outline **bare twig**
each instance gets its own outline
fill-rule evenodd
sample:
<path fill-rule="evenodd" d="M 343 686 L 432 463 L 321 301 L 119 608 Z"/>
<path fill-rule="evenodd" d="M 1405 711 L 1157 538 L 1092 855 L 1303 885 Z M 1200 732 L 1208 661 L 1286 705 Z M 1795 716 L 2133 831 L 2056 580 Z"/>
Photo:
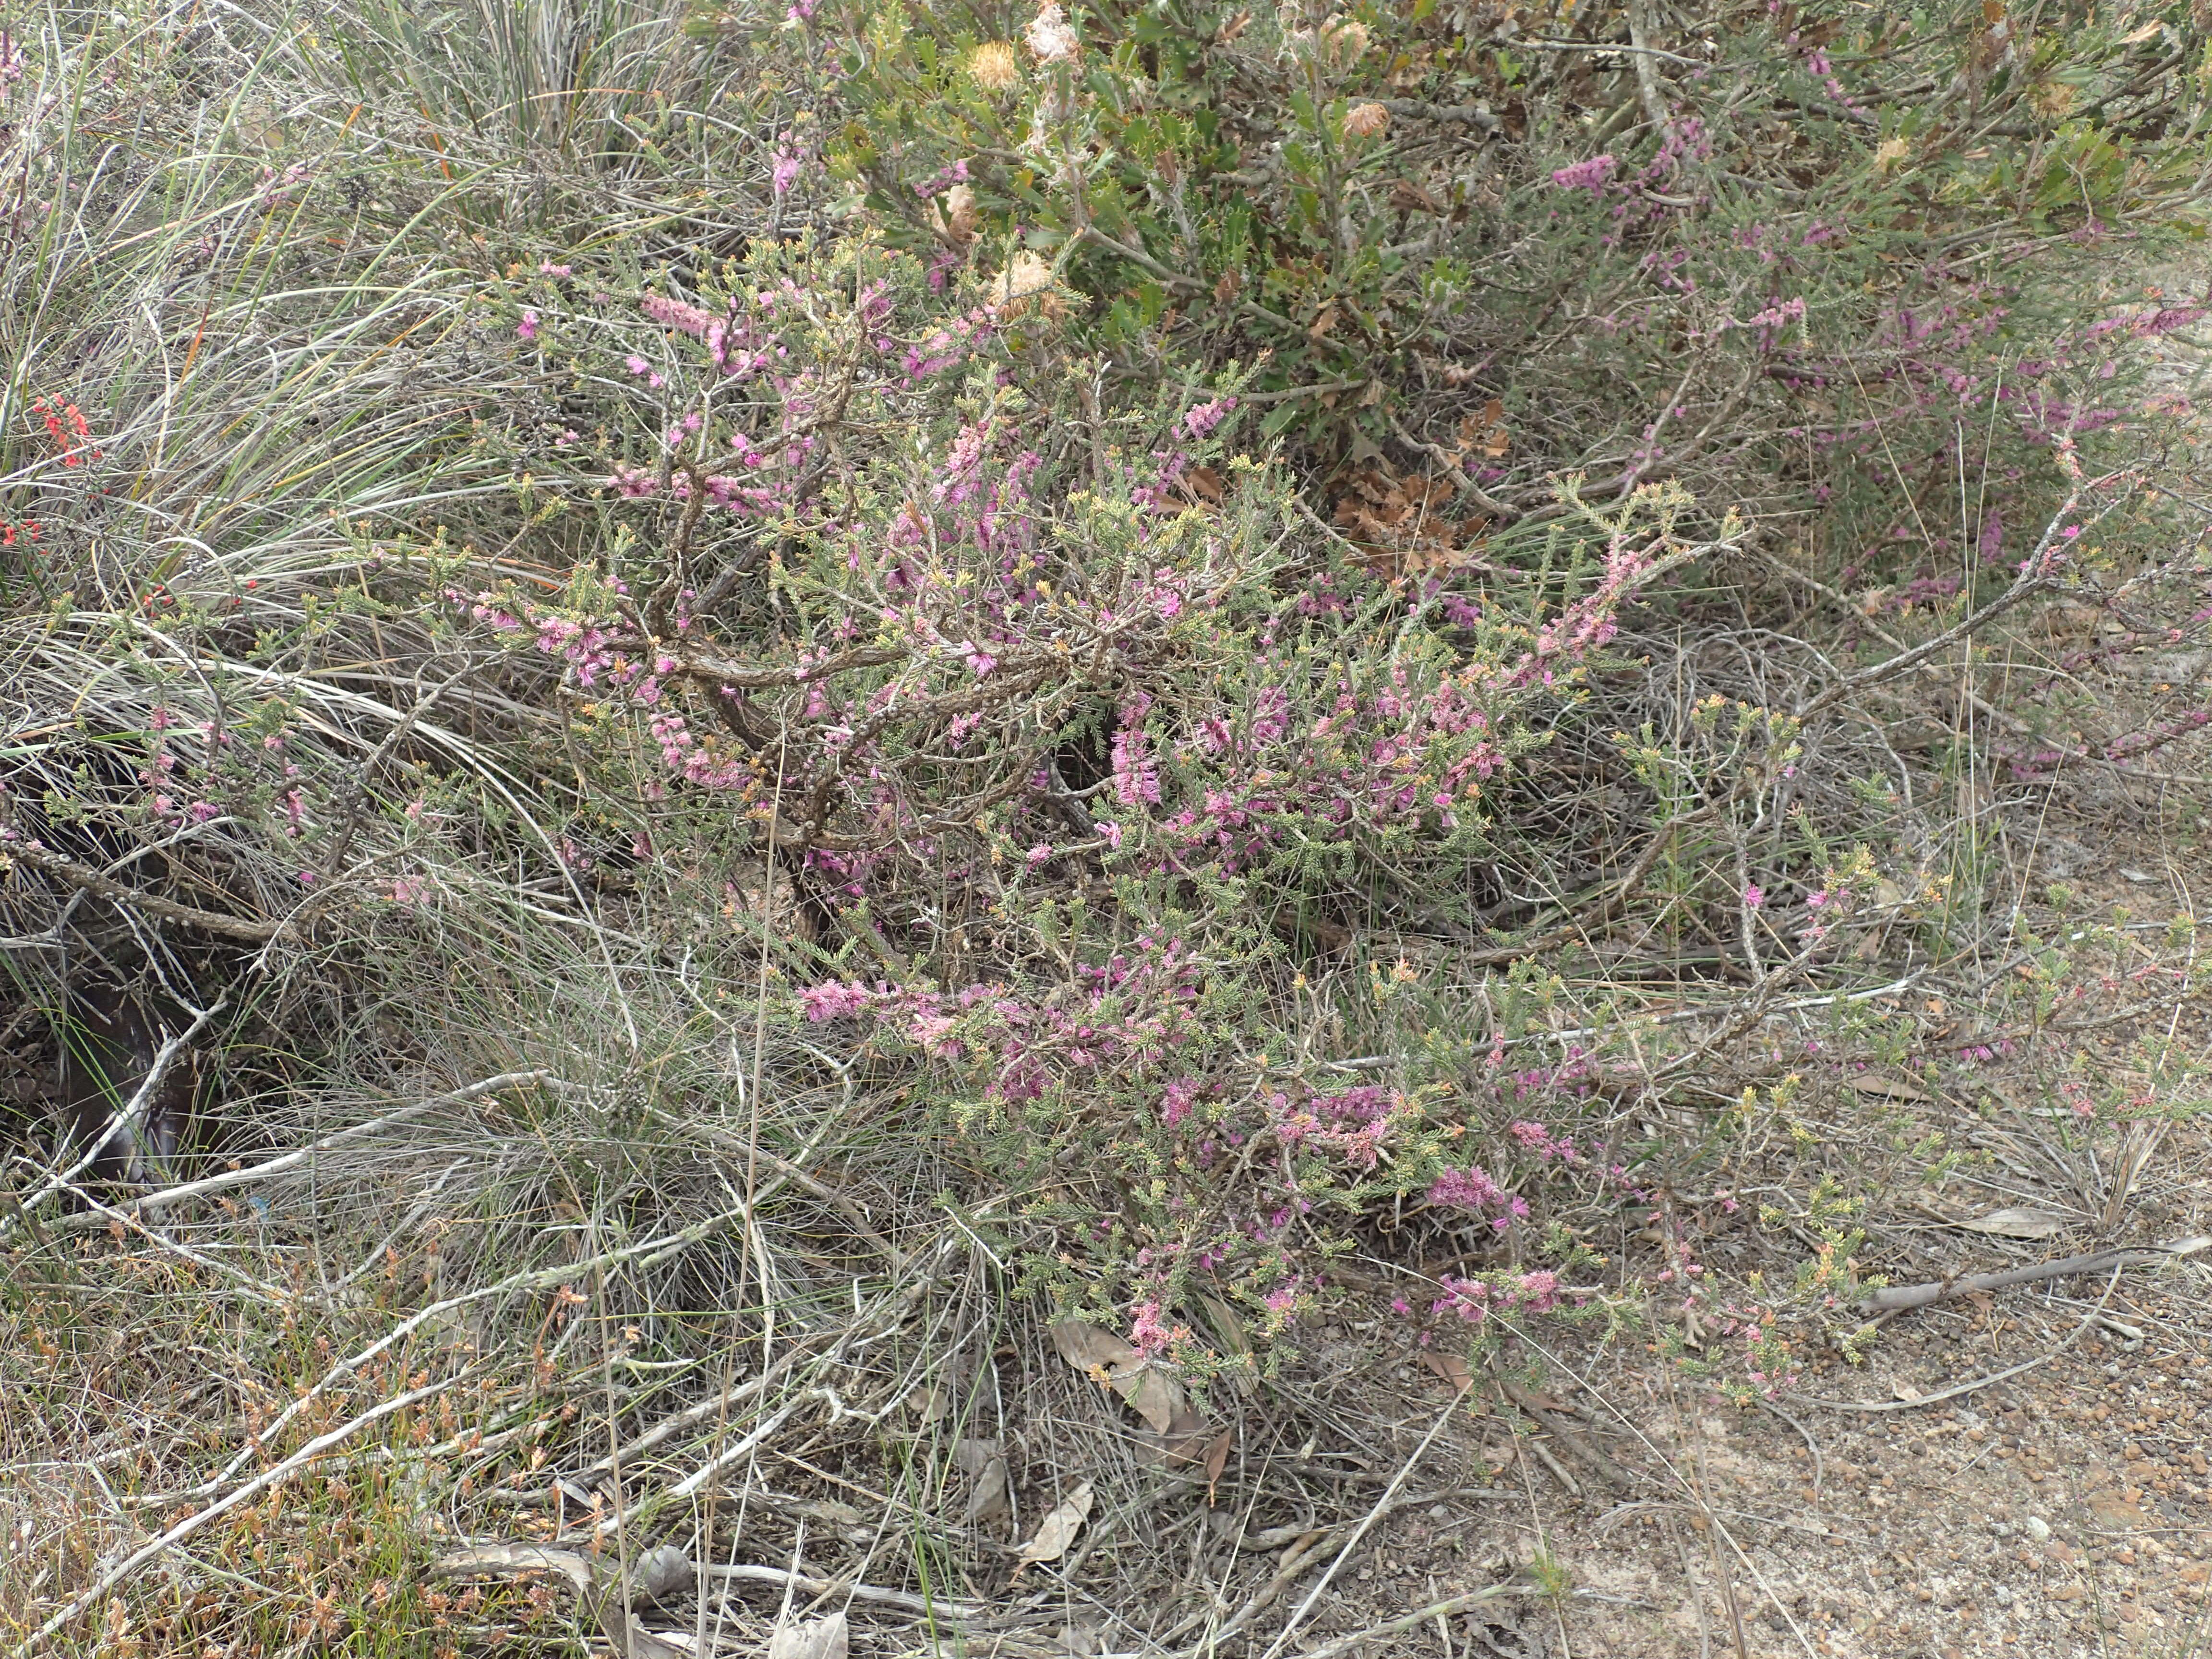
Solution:
<path fill-rule="evenodd" d="M 1345 1541 L 1334 1560 L 1303 1600 L 1266 1650 L 1263 1659 L 1273 1659 L 1295 1633 L 1363 1536 L 1389 1508 L 1392 1500 L 1459 1407 L 1457 1396 L 1445 1407 L 1367 1515 Z"/>
<path fill-rule="evenodd" d="M 1626 1492 L 1636 1485 L 1635 1477 L 1589 1442 L 1558 1413 L 1546 1407 L 1524 1386 L 1500 1371 L 1492 1373 L 1500 1389 L 1520 1409 L 1548 1431 L 1556 1440 L 1609 1485 Z"/>
<path fill-rule="evenodd" d="M 39 1190 L 19 1201 L 16 1218 L 37 1208 L 91 1168 L 106 1146 L 126 1126 L 135 1127 L 177 1057 L 225 1006 L 220 999 L 214 1006 L 200 1012 L 185 1033 L 167 1038 L 131 1099 L 120 1110 L 112 1113 L 105 1130 L 70 1167 L 54 1175 Z M 0 1224 L 0 1243 L 10 1236 L 14 1219 Z"/>
<path fill-rule="evenodd" d="M 290 923 L 290 919 L 276 921 L 251 921 L 162 898 L 113 879 L 92 867 L 15 838 L 0 844 L 0 868 L 10 861 L 57 878 L 86 891 L 154 918 L 218 936 L 258 945 L 274 940 Z"/>
<path fill-rule="evenodd" d="M 2156 1263 L 2197 1253 L 2212 1245 L 2212 1237 L 2199 1236 L 2159 1245 L 2122 1247 L 2067 1257 L 2016 1269 L 1957 1277 L 1908 1286 L 1887 1287 L 1874 1292 L 1857 1305 L 1863 1313 L 1903 1310 L 1924 1306 L 1948 1297 L 2085 1273 Z"/>
<path fill-rule="evenodd" d="M 578 1553 L 541 1546 L 503 1544 L 472 1547 L 445 1556 L 432 1565 L 434 1575 L 449 1577 L 517 1577 L 545 1571 L 560 1575 L 575 1588 L 617 1655 L 630 1659 L 683 1659 L 690 1650 L 646 1631 L 627 1607 L 621 1574 L 599 1575 L 590 1560 Z"/>
<path fill-rule="evenodd" d="M 551 1073 L 539 1069 L 500 1074 L 446 1093 L 432 1097 L 323 1137 L 311 1144 L 255 1164 L 140 1195 L 121 1208 L 132 1216 L 153 1213 L 190 1200 L 261 1182 L 295 1169 L 338 1146 L 362 1139 L 442 1107 L 468 1102 L 510 1089 L 546 1081 Z M 54 1224 L 64 1230 L 86 1224 L 79 1218 L 63 1218 Z"/>
<path fill-rule="evenodd" d="M 401 1394 L 328 1431 L 216 1502 L 189 1515 L 102 1573 L 10 1651 L 11 1659 L 26 1659 L 44 1650 L 46 1641 L 86 1613 L 134 1573 L 217 1519 L 305 1468 L 320 1455 L 374 1423 L 434 1397 L 476 1374 L 472 1369 Z"/>
<path fill-rule="evenodd" d="M 2063 1340 L 2045 1352 L 2004 1370 L 1905 1401 L 1835 1401 L 1794 1394 L 1784 1396 L 1795 1403 L 1826 1410 L 1886 1413 L 1923 1408 L 1992 1386 L 2049 1362 L 2065 1352 L 2098 1322 L 2126 1263 L 2113 1267 L 2112 1276 L 2095 1309 Z"/>

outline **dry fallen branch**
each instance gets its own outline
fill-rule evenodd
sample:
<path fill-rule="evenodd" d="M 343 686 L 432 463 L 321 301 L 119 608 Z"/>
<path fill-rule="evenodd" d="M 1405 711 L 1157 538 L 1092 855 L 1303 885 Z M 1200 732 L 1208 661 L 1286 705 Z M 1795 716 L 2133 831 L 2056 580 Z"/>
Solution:
<path fill-rule="evenodd" d="M 2101 1322 L 2106 1306 L 2126 1263 L 2112 1267 L 2112 1276 L 2096 1307 L 2063 1340 L 2045 1352 L 2003 1370 L 1906 1400 L 1869 1401 L 1834 1401 L 1794 1394 L 1784 1395 L 1793 1403 L 1829 1410 L 1883 1413 L 1917 1409 L 1941 1403 L 1999 1383 L 2051 1361 L 2074 1346 L 2089 1329 Z"/>
<path fill-rule="evenodd" d="M 307 1146 L 247 1167 L 145 1194 L 120 1206 L 130 1217 L 140 1217 L 184 1201 L 259 1182 L 301 1166 L 324 1152 L 411 1120 L 440 1107 L 465 1103 L 513 1088 L 546 1081 L 551 1073 L 542 1069 L 500 1074 L 405 1106 L 367 1121 L 328 1134 Z M 58 1218 L 52 1225 L 63 1231 L 98 1224 L 96 1218 L 80 1216 Z M 5 1229 L 0 1229 L 0 1241 L 6 1237 Z"/>
<path fill-rule="evenodd" d="M 1547 1407 L 1527 1389 L 1509 1376 L 1497 1375 L 1496 1382 L 1512 1403 L 1547 1431 L 1558 1442 L 1607 1482 L 1620 1491 L 1632 1490 L 1637 1483 L 1634 1476 L 1596 1448 L 1566 1421 L 1559 1413 Z"/>
<path fill-rule="evenodd" d="M 471 1369 L 387 1400 L 310 1441 L 298 1451 L 237 1487 L 225 1497 L 184 1518 L 102 1573 L 10 1651 L 10 1659 L 30 1659 L 52 1637 L 92 1609 L 131 1575 L 220 1517 L 307 1468 L 323 1454 L 371 1425 L 431 1398 L 479 1373 Z"/>
<path fill-rule="evenodd" d="M 1861 1312 L 1896 1311 L 1924 1306 L 1948 1297 L 2070 1276 L 2179 1259 L 2212 1247 L 2212 1237 L 2197 1236 L 2154 1246 L 2120 1247 L 2001 1272 L 1967 1275 L 1908 1286 L 1887 1287 L 1875 1292 L 1858 1304 Z"/>
<path fill-rule="evenodd" d="M 647 1631 L 627 1607 L 615 1574 L 602 1575 L 591 1560 L 575 1552 L 534 1545 L 502 1544 L 472 1547 L 441 1557 L 433 1566 L 434 1575 L 450 1577 L 517 1577 L 537 1573 L 555 1573 L 565 1578 L 574 1586 L 616 1654 L 629 1659 L 681 1659 L 691 1650 Z M 664 1546 L 645 1556 L 628 1582 L 630 1594 L 656 1599 L 677 1591 L 690 1581 L 695 1571 L 690 1559 L 673 1546 Z"/>
<path fill-rule="evenodd" d="M 170 1036 L 164 1042 L 132 1098 L 118 1110 L 111 1113 L 106 1127 L 68 1169 L 52 1175 L 39 1190 L 17 1202 L 15 1216 L 0 1224 L 0 1243 L 4 1243 L 19 1220 L 65 1188 L 91 1168 L 115 1136 L 127 1126 L 139 1126 L 148 1104 L 155 1097 L 174 1061 L 225 1006 L 220 998 L 210 1007 L 198 1012 L 191 1026 L 180 1035 Z"/>
<path fill-rule="evenodd" d="M 717 1212 L 692 1226 L 568 1264 L 529 1270 L 426 1306 L 363 1348 L 333 1364 L 257 1434 L 248 1438 L 221 1474 L 182 1495 L 197 1498 L 214 1492 L 329 1389 L 423 1328 L 463 1307 L 488 1300 L 560 1287 L 600 1271 L 694 1244 L 745 1214 L 743 1206 Z"/>
<path fill-rule="evenodd" d="M 270 944 L 290 925 L 291 918 L 272 922 L 246 921 L 162 898 L 112 878 L 94 868 L 17 840 L 9 840 L 0 852 L 0 858 L 52 876 L 98 897 L 155 918 L 217 936 L 257 945 Z"/>
<path fill-rule="evenodd" d="M 797 1594 L 817 1599 L 833 1595 L 926 1618 L 968 1621 L 981 1618 L 991 1611 L 988 1603 L 940 1596 L 928 1596 L 849 1581 L 825 1579 L 768 1565 L 740 1564 L 709 1567 L 708 1577 L 724 1582 L 758 1583 L 792 1590 Z"/>

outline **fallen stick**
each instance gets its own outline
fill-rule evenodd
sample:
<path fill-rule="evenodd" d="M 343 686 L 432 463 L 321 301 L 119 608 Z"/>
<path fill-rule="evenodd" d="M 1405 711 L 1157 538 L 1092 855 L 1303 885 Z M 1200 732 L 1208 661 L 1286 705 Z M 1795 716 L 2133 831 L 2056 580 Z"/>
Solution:
<path fill-rule="evenodd" d="M 444 1556 L 433 1565 L 434 1575 L 450 1577 L 514 1577 L 541 1572 L 557 1574 L 569 1580 L 619 1659 L 682 1659 L 690 1650 L 647 1631 L 626 1606 L 617 1574 L 597 1572 L 592 1562 L 577 1552 L 533 1545 L 502 1544 L 472 1547 Z M 627 1588 L 655 1599 L 682 1589 L 696 1571 L 680 1549 L 665 1545 L 641 1563 L 637 1581 Z"/>
<path fill-rule="evenodd" d="M 463 1103 L 511 1088 L 548 1080 L 552 1074 L 542 1069 L 501 1074 L 405 1105 L 375 1118 L 323 1136 L 308 1145 L 242 1168 L 142 1194 L 121 1206 L 134 1217 L 163 1209 L 181 1202 L 264 1181 L 307 1164 L 324 1152 L 411 1120 L 440 1107 Z M 64 1231 L 98 1225 L 78 1217 L 64 1217 L 52 1224 Z"/>
<path fill-rule="evenodd" d="M 276 939 L 291 922 L 291 916 L 277 921 L 249 921 L 174 902 L 113 879 L 99 871 L 15 836 L 12 831 L 0 848 L 0 863 L 13 862 L 57 877 L 85 891 L 118 905 L 205 933 L 251 944 L 265 945 Z"/>
<path fill-rule="evenodd" d="M 387 1400 L 309 1442 L 294 1454 L 266 1469 L 215 1503 L 190 1515 L 105 1571 L 10 1651 L 10 1659 L 31 1659 L 52 1636 L 95 1606 L 136 1571 L 157 1558 L 216 1519 L 311 1464 L 325 1452 L 379 1420 L 422 1402 L 476 1374 L 465 1371 Z"/>
<path fill-rule="evenodd" d="M 2049 1351 L 1998 1371 L 1972 1378 L 1934 1392 L 1903 1400 L 1864 1401 L 1831 1400 L 1795 1394 L 1782 1395 L 1793 1403 L 1833 1411 L 1851 1411 L 1875 1413 L 1917 1409 L 1938 1404 L 1992 1386 L 2053 1360 L 2073 1346 L 2085 1333 L 2102 1321 L 2105 1308 L 2126 1264 L 2115 1265 L 2097 1306 L 2063 1340 Z"/>
<path fill-rule="evenodd" d="M 211 1007 L 199 1012 L 191 1026 L 180 1036 L 168 1036 L 130 1102 L 121 1110 L 111 1113 L 105 1130 L 70 1167 L 52 1175 L 40 1189 L 18 1202 L 16 1218 L 22 1218 L 91 1170 L 111 1140 L 126 1127 L 136 1127 L 174 1061 L 224 1006 L 221 999 Z M 15 1223 L 0 1224 L 0 1241 L 6 1239 Z"/>
<path fill-rule="evenodd" d="M 488 1300 L 557 1288 L 588 1273 L 632 1261 L 651 1251 L 690 1245 L 745 1214 L 742 1206 L 714 1214 L 679 1231 L 604 1252 L 575 1262 L 523 1272 L 425 1306 L 362 1349 L 331 1365 L 317 1382 L 302 1390 L 283 1411 L 246 1441 L 221 1473 L 182 1495 L 194 1499 L 220 1490 L 222 1483 L 234 1477 L 298 1415 L 343 1379 L 356 1373 L 418 1329 L 459 1309 Z"/>
<path fill-rule="evenodd" d="M 939 1596 L 928 1596 L 841 1579 L 825 1579 L 769 1565 L 738 1564 L 708 1567 L 708 1577 L 728 1583 L 754 1583 L 789 1589 L 799 1595 L 815 1598 L 835 1595 L 903 1612 L 920 1618 L 965 1622 L 982 1617 L 991 1610 L 988 1603 Z"/>
<path fill-rule="evenodd" d="M 1506 1595 L 1528 1593 L 1522 1588 L 1510 1583 L 1487 1587 L 1447 1598 L 1351 1634 L 1341 1636 L 1305 1650 L 1305 1659 L 1336 1659 L 1393 1636 L 1403 1634 L 1432 1620 L 1441 1620 Z"/>
<path fill-rule="evenodd" d="M 1527 1388 L 1504 1374 L 1493 1373 L 1495 1382 L 1513 1404 L 1538 1424 L 1608 1485 L 1622 1492 L 1632 1491 L 1636 1484 L 1635 1477 L 1589 1442 L 1558 1412 L 1547 1408 Z"/>
<path fill-rule="evenodd" d="M 2068 1276 L 2148 1264 L 2189 1255 L 2212 1246 L 2212 1237 L 2199 1236 L 2155 1246 L 2120 1247 L 2001 1272 L 1963 1276 L 1908 1286 L 1889 1287 L 1876 1291 L 1857 1304 L 1863 1313 L 1903 1310 L 1927 1305 L 1951 1297 L 2004 1288 Z"/>

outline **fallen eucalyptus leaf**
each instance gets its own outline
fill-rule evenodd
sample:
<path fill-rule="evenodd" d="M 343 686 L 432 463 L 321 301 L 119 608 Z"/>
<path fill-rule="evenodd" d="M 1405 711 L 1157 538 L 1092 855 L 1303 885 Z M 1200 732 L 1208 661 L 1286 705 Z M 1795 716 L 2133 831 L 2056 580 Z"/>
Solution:
<path fill-rule="evenodd" d="M 846 1614 L 841 1611 L 819 1619 L 779 1626 L 770 1636 L 766 1659 L 847 1659 L 849 1640 Z"/>
<path fill-rule="evenodd" d="M 1233 1439 L 1233 1429 L 1224 1429 L 1206 1449 L 1204 1463 L 1210 1493 L 1218 1484 L 1225 1468 Z"/>
<path fill-rule="evenodd" d="M 1057 1560 L 1064 1554 L 1091 1512 L 1094 1497 L 1092 1484 L 1085 1482 L 1079 1486 L 1042 1518 L 1034 1536 L 1021 1547 L 1016 1569 L 1017 1572 L 1028 1565 Z"/>
<path fill-rule="evenodd" d="M 1474 1381 L 1470 1367 L 1464 1358 L 1455 1353 L 1424 1349 L 1419 1352 L 1419 1357 L 1421 1362 L 1446 1382 L 1455 1395 L 1464 1395 L 1473 1387 Z"/>
<path fill-rule="evenodd" d="M 1194 1431 L 1204 1425 L 1191 1412 L 1180 1382 L 1157 1366 L 1146 1363 L 1136 1374 L 1112 1384 L 1117 1393 L 1147 1422 L 1155 1432 L 1165 1436 L 1173 1431 Z"/>
<path fill-rule="evenodd" d="M 1121 1396 L 1158 1434 L 1166 1435 L 1189 1415 L 1187 1397 L 1179 1381 L 1139 1351 L 1099 1327 L 1071 1318 L 1054 1322 L 1049 1330 L 1056 1351 L 1070 1364 L 1097 1378 Z"/>
<path fill-rule="evenodd" d="M 1915 1103 L 1931 1103 L 1932 1097 L 1917 1085 L 1890 1075 L 1870 1073 L 1850 1079 L 1850 1086 L 1860 1094 Z"/>
<path fill-rule="evenodd" d="M 1993 1212 L 1978 1219 L 1955 1221 L 1953 1224 L 1963 1230 L 1994 1236 L 2029 1240 L 2043 1240 L 2057 1236 L 2068 1224 L 2067 1218 L 2051 1212 L 2022 1207 L 2008 1207 Z"/>
<path fill-rule="evenodd" d="M 697 1574 L 694 1563 L 682 1547 L 673 1543 L 665 1543 L 648 1552 L 636 1563 L 629 1577 L 633 1593 L 660 1602 L 696 1585 Z"/>
<path fill-rule="evenodd" d="M 970 1477 L 971 1486 L 963 1516 L 963 1523 L 973 1528 L 1005 1515 L 1008 1508 L 1009 1473 L 1000 1441 L 994 1439 L 968 1438 L 956 1443 L 953 1455 L 956 1467 Z"/>
<path fill-rule="evenodd" d="M 1073 1318 L 1054 1322 L 1048 1329 L 1055 1350 L 1068 1363 L 1085 1371 L 1104 1370 L 1109 1376 L 1125 1374 L 1142 1364 L 1144 1357 L 1139 1350 L 1099 1326 Z"/>

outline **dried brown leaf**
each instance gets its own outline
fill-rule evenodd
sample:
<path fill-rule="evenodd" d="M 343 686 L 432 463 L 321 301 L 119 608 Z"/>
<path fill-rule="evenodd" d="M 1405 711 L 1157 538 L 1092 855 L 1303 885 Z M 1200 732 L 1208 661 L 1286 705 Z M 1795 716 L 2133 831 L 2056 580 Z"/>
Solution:
<path fill-rule="evenodd" d="M 1142 1417 L 1155 1432 L 1166 1435 L 1177 1427 L 1179 1420 L 1189 1415 L 1187 1398 L 1179 1382 L 1156 1365 L 1146 1363 L 1133 1374 L 1112 1384 L 1115 1391 Z"/>
<path fill-rule="evenodd" d="M 1952 1224 L 1960 1229 L 1993 1236 L 2029 1240 L 2041 1240 L 2054 1237 L 2068 1225 L 2068 1218 L 2056 1212 L 2026 1207 L 2006 1207 L 1973 1220 L 1960 1220 Z"/>
<path fill-rule="evenodd" d="M 1086 1481 L 1079 1486 L 1042 1518 L 1034 1536 L 1021 1547 L 1016 1572 L 1028 1565 L 1059 1560 L 1074 1539 L 1091 1512 L 1094 1497 L 1092 1484 Z"/>
<path fill-rule="evenodd" d="M 848 1659 L 849 1639 L 846 1614 L 841 1611 L 819 1619 L 779 1626 L 770 1636 L 766 1659 Z"/>
<path fill-rule="evenodd" d="M 1108 1378 L 1127 1373 L 1143 1360 L 1139 1351 L 1101 1327 L 1071 1318 L 1054 1322 L 1048 1330 L 1055 1350 L 1066 1362 L 1088 1372 L 1103 1371 Z"/>
<path fill-rule="evenodd" d="M 1223 1429 L 1206 1449 L 1204 1463 L 1208 1485 L 1209 1500 L 1224 1472 L 1233 1442 L 1233 1429 Z"/>
<path fill-rule="evenodd" d="M 1197 499 L 1211 503 L 1218 503 L 1224 498 L 1227 481 L 1217 469 L 1202 465 L 1191 468 L 1183 474 L 1181 481 L 1189 495 Z"/>
<path fill-rule="evenodd" d="M 1465 1394 L 1473 1387 L 1474 1380 L 1471 1370 L 1466 1359 L 1457 1354 L 1423 1349 L 1419 1356 L 1422 1362 L 1446 1382 L 1455 1395 Z"/>
<path fill-rule="evenodd" d="M 1140 1352 L 1101 1328 L 1073 1319 L 1057 1322 L 1050 1328 L 1052 1340 L 1062 1358 L 1109 1387 L 1143 1418 L 1156 1434 L 1183 1433 L 1178 1424 L 1189 1416 L 1188 1398 L 1178 1379 Z"/>
<path fill-rule="evenodd" d="M 1862 1095 L 1914 1103 L 1931 1103 L 1933 1097 L 1918 1085 L 1902 1079 L 1881 1073 L 1869 1073 L 1850 1079 L 1850 1087 Z"/>

